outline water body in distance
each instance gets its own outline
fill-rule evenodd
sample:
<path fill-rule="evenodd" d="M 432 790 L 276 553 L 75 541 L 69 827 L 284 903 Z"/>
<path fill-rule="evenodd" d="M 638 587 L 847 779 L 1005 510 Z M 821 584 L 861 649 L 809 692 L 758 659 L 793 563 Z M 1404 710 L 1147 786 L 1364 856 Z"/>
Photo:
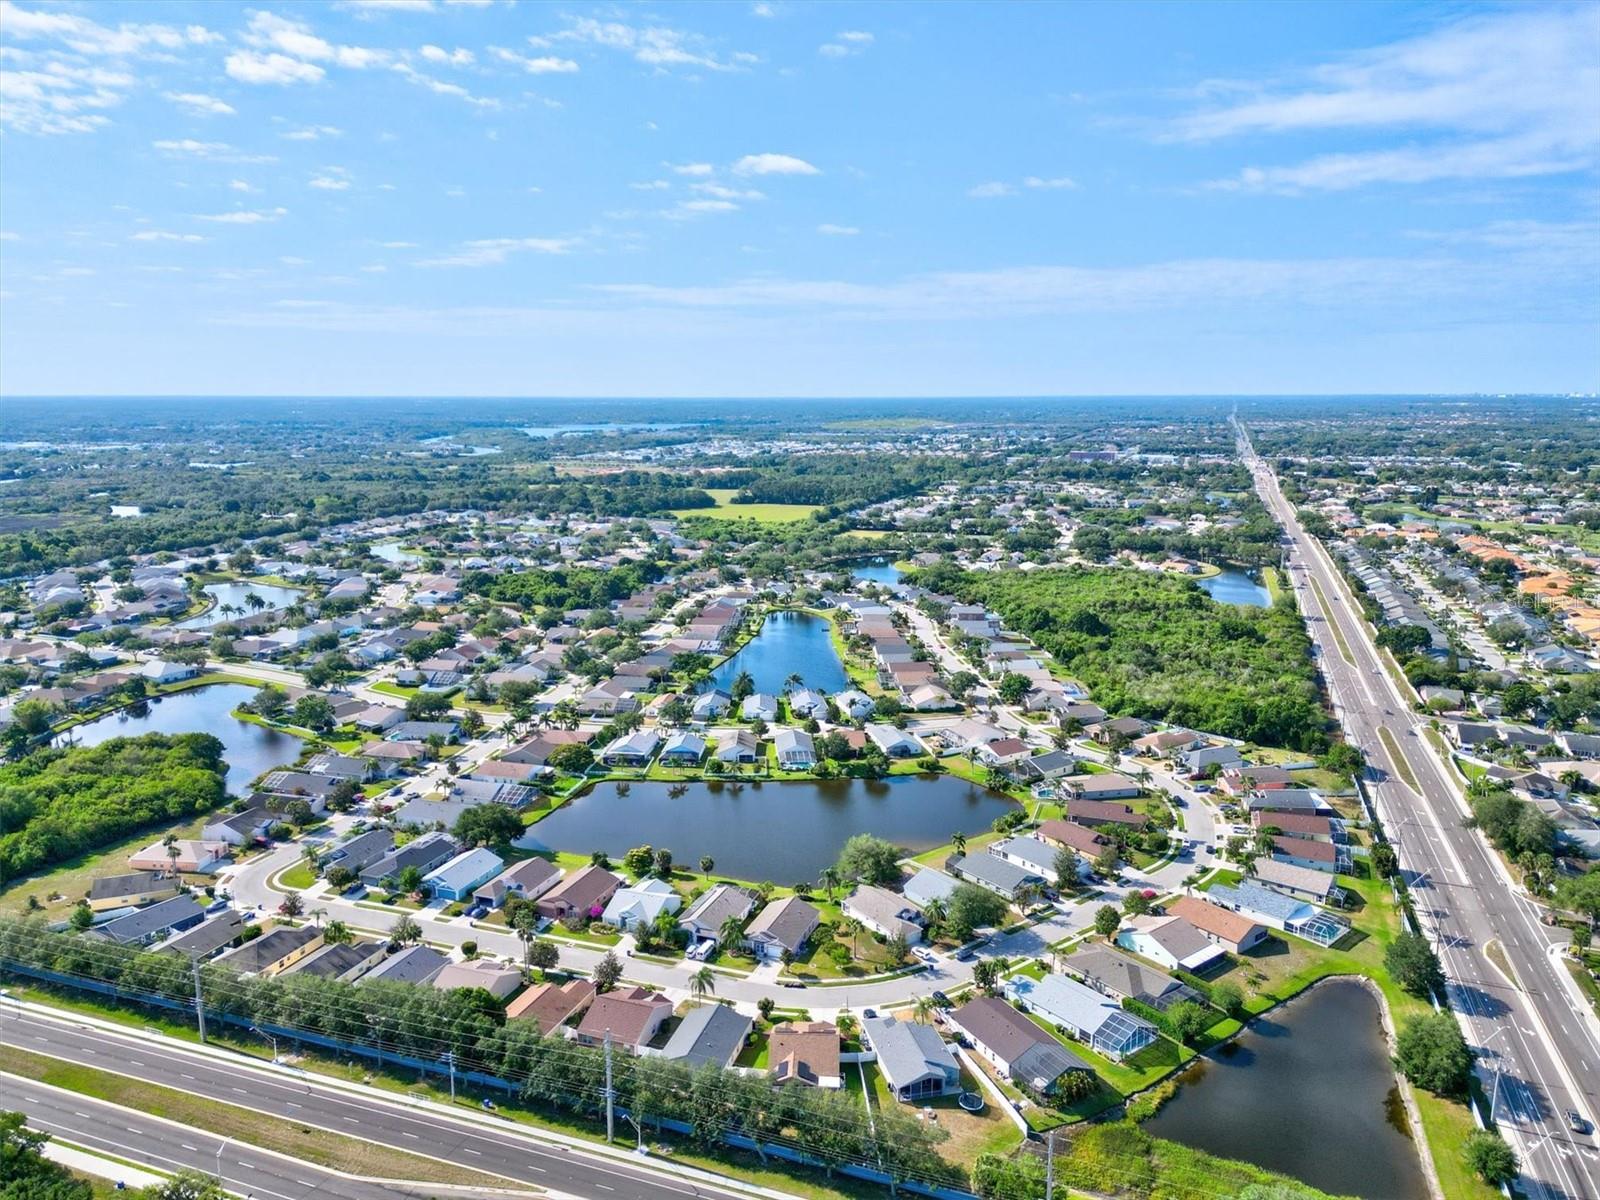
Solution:
<path fill-rule="evenodd" d="M 202 614 L 179 623 L 180 628 L 195 629 L 208 628 L 265 612 L 282 610 L 293 604 L 303 595 L 298 589 L 281 586 L 247 582 L 229 582 L 205 585 L 204 591 L 215 600 L 212 607 Z M 267 603 L 263 609 L 252 609 L 246 600 L 252 593 Z M 230 611 L 225 614 L 222 610 L 224 606 L 230 606 Z"/>
<path fill-rule="evenodd" d="M 1215 600 L 1224 603 L 1247 606 L 1269 607 L 1271 603 L 1271 596 L 1266 588 L 1249 575 L 1235 569 L 1225 569 L 1216 575 L 1196 580 L 1199 586 Z"/>
<path fill-rule="evenodd" d="M 96 745 L 116 737 L 134 737 L 149 733 L 209 733 L 222 741 L 227 769 L 226 782 L 229 794 L 242 795 L 253 778 L 274 767 L 294 763 L 300 752 L 302 740 L 290 734 L 242 721 L 230 715 L 232 709 L 255 694 L 255 688 L 235 684 L 219 684 L 167 696 L 109 715 L 73 729 L 61 739 L 84 745 Z"/>
<path fill-rule="evenodd" d="M 831 643 L 828 621 L 804 612 L 785 610 L 769 613 L 758 635 L 712 673 L 709 686 L 730 689 L 740 672 L 749 671 L 757 691 L 777 695 L 783 691 L 786 680 L 793 674 L 801 675 L 803 686 L 832 695 L 849 687 L 843 666 Z"/>
<path fill-rule="evenodd" d="M 522 845 L 587 854 L 598 849 L 616 858 L 642 843 L 671 849 L 677 862 L 692 866 L 703 854 L 713 856 L 717 870 L 739 878 L 785 884 L 815 880 L 822 869 L 832 864 L 852 833 L 872 833 L 914 853 L 944 844 L 957 829 L 970 835 L 987 830 L 995 819 L 1015 807 L 1011 801 L 987 789 L 950 776 L 902 777 L 876 781 L 848 780 L 769 782 L 760 785 L 707 782 L 688 783 L 682 795 L 673 796 L 674 784 L 632 782 L 623 796 L 615 783 L 604 783 L 531 827 Z"/>

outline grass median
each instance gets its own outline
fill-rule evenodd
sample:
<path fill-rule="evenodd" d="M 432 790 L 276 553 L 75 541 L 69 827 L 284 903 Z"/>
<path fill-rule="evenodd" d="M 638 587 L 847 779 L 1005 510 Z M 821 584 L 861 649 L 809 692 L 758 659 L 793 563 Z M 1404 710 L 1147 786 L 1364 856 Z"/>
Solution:
<path fill-rule="evenodd" d="M 1333 609 L 1316 578 L 1308 575 L 1310 581 L 1324 615 L 1325 623 L 1332 633 L 1341 656 L 1348 665 L 1355 666 L 1355 660 L 1334 616 Z"/>
<path fill-rule="evenodd" d="M 265 1115 L 211 1098 L 198 1096 L 7 1045 L 0 1045 L 0 1070 L 191 1127 L 347 1174 L 411 1182 L 504 1188 L 508 1182 L 505 1177 L 466 1169 L 433 1159 Z"/>
<path fill-rule="evenodd" d="M 1419 783 L 1393 734 L 1385 727 L 1380 727 L 1378 732 L 1387 754 L 1401 780 L 1414 792 L 1421 794 Z"/>

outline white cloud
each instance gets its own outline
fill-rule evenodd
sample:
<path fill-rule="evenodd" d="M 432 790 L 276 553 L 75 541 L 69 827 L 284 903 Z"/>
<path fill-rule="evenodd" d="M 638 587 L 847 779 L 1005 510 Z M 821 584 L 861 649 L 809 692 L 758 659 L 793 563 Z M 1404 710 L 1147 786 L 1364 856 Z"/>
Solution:
<path fill-rule="evenodd" d="M 503 62 L 519 66 L 530 74 L 550 74 L 575 73 L 580 70 L 579 64 L 572 59 L 549 55 L 535 57 L 523 55 L 502 47 L 490 47 L 493 56 Z"/>
<path fill-rule="evenodd" d="M 276 156 L 243 153 L 228 143 L 185 138 L 157 140 L 151 143 L 154 149 L 169 157 L 189 157 L 209 159 L 217 162 L 262 164 L 277 162 Z"/>
<path fill-rule="evenodd" d="M 1023 182 L 1025 187 L 1030 189 L 1051 190 L 1077 190 L 1080 186 L 1074 179 L 1067 177 L 1061 177 L 1047 178 L 1035 176 L 1027 176 Z"/>
<path fill-rule="evenodd" d="M 102 110 L 117 107 L 137 80 L 127 72 L 79 63 L 49 61 L 34 69 L 11 69 L 0 71 L 0 125 L 23 133 L 49 135 L 92 132 L 110 122 Z"/>
<path fill-rule="evenodd" d="M 453 254 L 418 261 L 415 265 L 422 267 L 480 267 L 503 264 L 513 254 L 524 252 L 548 255 L 559 255 L 568 253 L 578 245 L 577 239 L 568 238 L 498 238 L 470 241 Z"/>
<path fill-rule="evenodd" d="M 751 6 L 751 15 L 765 19 L 773 19 L 778 15 L 774 5 L 761 0 Z"/>
<path fill-rule="evenodd" d="M 989 181 L 968 189 L 967 193 L 968 197 L 984 199 L 1004 197 L 1014 195 L 1016 190 L 1013 185 L 1000 181 Z"/>
<path fill-rule="evenodd" d="M 736 189 L 714 182 L 699 182 L 690 185 L 691 190 L 723 200 L 760 200 L 765 198 L 764 193 L 753 189 Z"/>
<path fill-rule="evenodd" d="M 193 25 L 182 28 L 164 25 L 123 23 L 113 29 L 75 13 L 20 8 L 10 0 L 0 0 L 0 28 L 10 37 L 22 40 L 42 39 L 59 41 L 75 52 L 85 55 L 128 56 L 181 49 L 187 46 L 207 44 L 218 40 L 218 35 L 201 26 Z"/>
<path fill-rule="evenodd" d="M 406 241 L 386 241 L 379 244 L 383 247 L 390 249 L 407 249 L 416 248 L 417 243 Z"/>
<path fill-rule="evenodd" d="M 321 66 L 277 53 L 262 54 L 250 51 L 241 51 L 226 56 L 224 68 L 230 77 L 243 83 L 287 85 L 319 82 L 327 74 Z"/>
<path fill-rule="evenodd" d="M 804 160 L 790 155 L 771 153 L 763 153 L 743 156 L 731 168 L 736 175 L 819 175 L 819 169 Z"/>
<path fill-rule="evenodd" d="M 1226 97 L 1173 121 L 1166 136 L 1177 141 L 1208 142 L 1239 136 L 1286 133 L 1393 132 L 1406 136 L 1404 145 L 1331 151 L 1288 165 L 1250 166 L 1209 186 L 1223 190 L 1288 192 L 1344 190 L 1374 184 L 1415 184 L 1443 180 L 1519 178 L 1587 170 L 1600 160 L 1600 122 L 1595 119 L 1593 98 L 1600 90 L 1600 64 L 1591 51 L 1600 38 L 1600 5 L 1573 5 L 1476 13 L 1418 36 L 1350 55 L 1284 80 L 1213 83 L 1205 93 Z"/>
<path fill-rule="evenodd" d="M 435 12 L 433 0 L 344 0 L 344 6 L 367 13 L 387 11 L 402 12 Z"/>
<path fill-rule="evenodd" d="M 410 82 L 438 94 L 458 98 L 473 106 L 488 109 L 499 109 L 500 103 L 497 99 L 476 96 L 460 85 L 438 79 L 416 70 L 406 63 L 394 63 L 393 69 Z"/>
<path fill-rule="evenodd" d="M 348 190 L 352 184 L 349 172 L 345 168 L 335 166 L 324 168 L 321 172 L 312 176 L 308 182 L 308 186 L 314 189 L 329 191 L 339 191 Z"/>
<path fill-rule="evenodd" d="M 837 33 L 832 41 L 819 46 L 819 52 L 827 57 L 840 58 L 861 54 L 876 40 L 871 32 L 855 30 L 849 30 Z"/>
<path fill-rule="evenodd" d="M 236 210 L 219 214 L 197 214 L 195 219 L 215 223 L 244 225 L 274 222 L 287 215 L 288 209 L 281 207 L 268 210 Z"/>
<path fill-rule="evenodd" d="M 452 51 L 448 51 L 436 45 L 428 44 L 421 47 L 420 54 L 427 61 L 439 64 L 460 67 L 471 66 L 475 61 L 475 56 L 472 51 L 459 47 Z"/>
<path fill-rule="evenodd" d="M 679 67 L 727 71 L 739 70 L 759 61 L 756 55 L 737 51 L 721 58 L 709 40 L 702 35 L 661 25 L 634 25 L 618 20 L 603 21 L 585 17 L 567 17 L 568 27 L 551 34 L 528 39 L 535 46 L 547 46 L 559 42 L 573 42 L 617 51 L 629 55 L 636 61 L 663 71 Z"/>
<path fill-rule="evenodd" d="M 671 170 L 680 175 L 696 177 L 710 176 L 715 171 L 711 163 L 692 162 L 681 164 L 668 164 Z"/>
<path fill-rule="evenodd" d="M 738 211 L 741 205 L 727 199 L 698 199 L 681 201 L 674 208 L 662 211 L 661 215 L 667 219 L 682 220 L 708 214 L 714 214 Z"/>
<path fill-rule="evenodd" d="M 343 135 L 343 130 L 338 127 L 326 125 L 304 126 L 279 135 L 286 140 L 297 141 L 316 141 L 326 137 L 339 137 Z"/>
<path fill-rule="evenodd" d="M 232 179 L 228 185 L 231 190 L 243 193 L 253 193 L 259 190 L 247 181 L 239 179 Z"/>
<path fill-rule="evenodd" d="M 132 234 L 130 240 L 146 242 L 159 242 L 199 243 L 209 240 L 202 235 L 190 233 L 179 233 L 157 230 L 143 230 Z"/>
<path fill-rule="evenodd" d="M 194 115 L 236 115 L 236 109 L 220 99 L 201 93 L 188 92 L 184 93 L 166 92 L 165 98 Z"/>
<path fill-rule="evenodd" d="M 20 235 L 13 231 L 0 231 L 0 241 L 18 241 L 22 240 Z"/>
<path fill-rule="evenodd" d="M 657 179 L 648 181 L 633 182 L 628 185 L 633 190 L 645 191 L 670 189 L 671 185 L 669 181 Z"/>
<path fill-rule="evenodd" d="M 861 232 L 858 227 L 827 223 L 823 223 L 816 228 L 818 233 L 829 236 L 856 236 Z"/>

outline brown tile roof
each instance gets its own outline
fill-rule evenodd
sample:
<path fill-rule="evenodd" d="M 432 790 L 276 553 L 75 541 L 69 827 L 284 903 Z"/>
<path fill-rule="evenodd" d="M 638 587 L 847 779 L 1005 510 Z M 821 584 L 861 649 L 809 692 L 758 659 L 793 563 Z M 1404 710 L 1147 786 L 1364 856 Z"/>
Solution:
<path fill-rule="evenodd" d="M 1168 903 L 1166 907 L 1169 914 L 1183 917 L 1200 930 L 1234 944 L 1240 944 L 1257 924 L 1246 917 L 1199 898 L 1185 896 Z"/>
<path fill-rule="evenodd" d="M 1098 855 L 1107 843 L 1106 839 L 1086 826 L 1058 819 L 1049 819 L 1042 823 L 1037 833 L 1041 839 L 1051 843 L 1072 848 L 1082 855 L 1093 857 Z"/>
<path fill-rule="evenodd" d="M 550 1033 L 559 1027 L 574 1014 L 587 1007 L 595 997 L 595 985 L 588 980 L 578 979 L 563 985 L 544 983 L 530 989 L 512 1001 L 506 1008 L 507 1019 L 526 1019 L 535 1022 L 541 1033 Z"/>
<path fill-rule="evenodd" d="M 787 1022 L 776 1025 L 771 1031 L 768 1055 L 774 1079 L 779 1082 L 794 1081 L 815 1084 L 820 1077 L 838 1077 L 841 1073 L 839 1036 L 836 1027 L 826 1022 L 793 1023 Z"/>
<path fill-rule="evenodd" d="M 668 997 L 640 988 L 632 988 L 596 996 L 578 1029 L 579 1034 L 597 1041 L 603 1039 L 608 1029 L 615 1044 L 636 1045 L 642 1041 L 658 1011 L 664 1006 L 670 1011 L 672 1004 Z"/>

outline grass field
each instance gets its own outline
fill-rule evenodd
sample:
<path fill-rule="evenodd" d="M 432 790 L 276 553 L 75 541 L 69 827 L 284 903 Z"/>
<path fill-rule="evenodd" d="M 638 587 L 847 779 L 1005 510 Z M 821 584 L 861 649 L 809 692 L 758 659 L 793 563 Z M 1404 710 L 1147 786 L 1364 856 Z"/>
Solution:
<path fill-rule="evenodd" d="M 785 523 L 804 519 L 821 506 L 797 504 L 734 504 L 733 500 L 739 489 L 704 489 L 716 502 L 715 507 L 673 510 L 672 515 L 681 518 L 701 517 L 715 519 L 743 519 L 765 524 Z"/>
<path fill-rule="evenodd" d="M 93 880 L 130 872 L 127 860 L 130 855 L 159 840 L 170 830 L 181 839 L 195 838 L 212 814 L 207 814 L 173 825 L 153 824 L 125 839 L 56 864 L 8 883 L 0 891 L 0 912 L 25 912 L 29 895 L 37 897 L 47 917 L 53 920 L 65 919 L 81 897 L 85 896 Z M 199 887 L 210 879 L 186 875 L 185 882 Z"/>

